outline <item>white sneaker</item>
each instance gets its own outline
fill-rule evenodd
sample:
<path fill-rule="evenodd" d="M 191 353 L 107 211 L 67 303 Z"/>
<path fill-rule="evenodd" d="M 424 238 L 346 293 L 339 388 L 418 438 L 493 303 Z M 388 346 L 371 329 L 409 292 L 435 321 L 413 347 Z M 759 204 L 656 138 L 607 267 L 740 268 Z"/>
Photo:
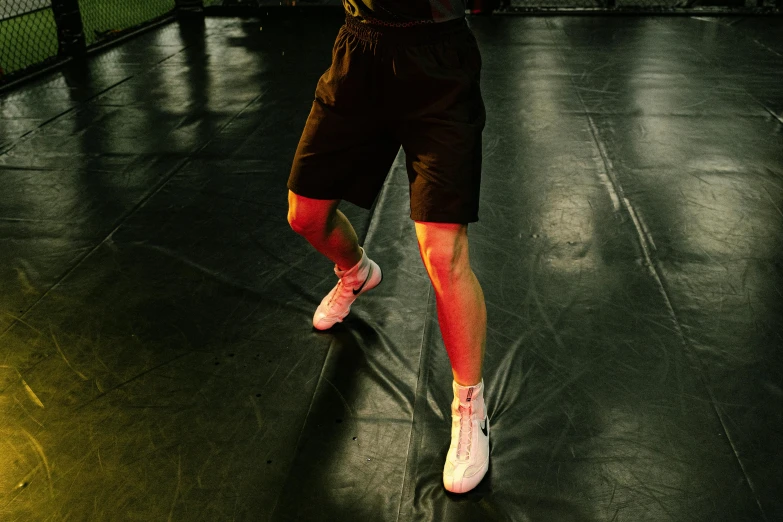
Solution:
<path fill-rule="evenodd" d="M 483 394 L 483 379 L 478 385 L 466 387 L 453 383 L 454 399 L 452 403 L 452 421 L 451 442 L 444 467 L 443 476 L 444 487 L 449 491 L 455 493 L 464 493 L 476 487 L 486 474 L 489 463 L 489 421 L 486 411 Z"/>
<path fill-rule="evenodd" d="M 338 283 L 324 298 L 318 307 L 313 318 L 313 326 L 319 330 L 325 330 L 330 328 L 335 324 L 342 321 L 349 313 L 352 304 L 358 296 L 379 285 L 382 279 L 382 273 L 378 265 L 367 257 L 362 248 L 362 257 L 359 263 L 350 269 L 345 271 L 340 270 L 335 266 L 334 270 L 339 279 Z"/>

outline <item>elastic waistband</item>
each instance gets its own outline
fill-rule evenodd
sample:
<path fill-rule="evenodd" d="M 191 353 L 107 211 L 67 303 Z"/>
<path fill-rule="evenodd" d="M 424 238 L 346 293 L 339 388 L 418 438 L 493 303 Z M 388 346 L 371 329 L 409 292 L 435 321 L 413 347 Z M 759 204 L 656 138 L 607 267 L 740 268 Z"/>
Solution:
<path fill-rule="evenodd" d="M 370 42 L 397 45 L 425 45 L 440 42 L 452 36 L 462 34 L 469 30 L 466 18 L 460 18 L 452 21 L 433 23 L 424 23 L 407 27 L 387 26 L 361 22 L 355 17 L 346 14 L 346 27 L 348 32 L 360 39 Z"/>

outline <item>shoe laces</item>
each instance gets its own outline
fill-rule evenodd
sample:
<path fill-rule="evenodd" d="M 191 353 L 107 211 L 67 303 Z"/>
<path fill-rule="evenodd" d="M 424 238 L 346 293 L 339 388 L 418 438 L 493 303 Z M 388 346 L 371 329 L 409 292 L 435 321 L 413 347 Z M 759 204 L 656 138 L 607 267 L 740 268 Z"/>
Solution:
<path fill-rule="evenodd" d="M 343 298 L 349 297 L 352 293 L 351 289 L 347 289 L 342 279 L 339 280 L 336 286 L 335 286 L 330 294 L 329 299 L 327 303 L 327 307 L 331 309 L 337 303 Z"/>
<path fill-rule="evenodd" d="M 460 404 L 459 409 L 460 419 L 459 417 L 460 427 L 457 451 L 457 460 L 469 460 L 472 447 L 472 431 L 473 427 L 472 416 L 472 406 L 464 406 Z"/>

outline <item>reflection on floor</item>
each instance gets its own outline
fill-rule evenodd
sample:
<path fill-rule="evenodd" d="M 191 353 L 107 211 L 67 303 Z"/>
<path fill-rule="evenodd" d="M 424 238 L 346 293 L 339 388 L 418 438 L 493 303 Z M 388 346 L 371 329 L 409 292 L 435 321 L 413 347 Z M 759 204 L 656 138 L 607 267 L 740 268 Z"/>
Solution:
<path fill-rule="evenodd" d="M 736 25 L 684 18 L 483 17 L 471 20 L 484 56 L 483 88 L 488 111 L 481 219 L 470 231 L 473 264 L 487 296 L 489 319 L 486 383 L 493 432 L 491 473 L 476 490 L 460 499 L 445 493 L 439 480 L 449 433 L 450 376 L 430 290 L 409 221 L 404 159 L 401 154 L 372 213 L 344 205 L 372 256 L 387 270 L 384 284 L 358 301 L 350 318 L 331 333 L 313 332 L 311 312 L 334 281 L 330 265 L 287 228 L 285 180 L 318 78 L 327 66 L 340 17 L 264 23 L 226 18 L 156 29 L 77 66 L 0 97 L 0 516 L 3 520 L 578 521 L 770 521 L 783 519 L 780 449 L 783 445 L 783 76 L 780 18 Z"/>

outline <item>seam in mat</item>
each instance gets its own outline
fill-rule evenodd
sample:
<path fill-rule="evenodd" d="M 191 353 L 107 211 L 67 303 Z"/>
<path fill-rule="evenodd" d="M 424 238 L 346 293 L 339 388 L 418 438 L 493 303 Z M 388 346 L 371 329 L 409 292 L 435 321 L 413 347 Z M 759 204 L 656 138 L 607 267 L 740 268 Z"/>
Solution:
<path fill-rule="evenodd" d="M 753 495 L 762 516 L 765 521 L 769 520 L 760 500 L 753 482 L 750 478 L 743 462 L 739 455 L 735 442 L 724 421 L 723 415 L 720 410 L 716 407 L 717 402 L 711 387 L 708 383 L 706 377 L 706 365 L 697 354 L 693 353 L 693 356 L 697 361 L 701 368 L 703 382 L 709 394 L 713 407 L 739 466 Z M 723 69 L 720 63 L 708 57 L 680 37 L 680 33 L 676 33 L 675 36 L 681 44 L 685 45 L 695 54 L 707 63 L 719 69 Z M 783 118 L 751 93 L 748 90 L 744 85 L 741 90 L 762 107 L 774 118 L 779 122 L 783 124 Z M 686 348 L 693 352 L 692 346 L 681 330 L 678 321 L 677 326 L 677 330 L 681 337 Z M 754 42 L 764 49 L 778 56 L 782 55 L 746 35 L 742 35 L 746 38 Z M 730 30 L 739 31 L 732 26 L 728 26 Z"/>
<path fill-rule="evenodd" d="M 734 24 L 725 24 L 724 26 L 734 31 L 742 37 L 756 44 L 766 51 L 773 54 L 778 57 L 783 58 L 783 54 L 771 48 L 747 34 L 734 27 Z M 769 114 L 783 125 L 783 114 L 778 114 L 773 110 L 752 94 L 743 86 L 742 91 L 750 97 L 757 103 L 763 107 Z M 683 42 L 678 33 L 676 35 L 680 41 L 682 43 L 688 47 L 692 52 L 700 57 L 705 61 L 719 68 L 722 68 L 719 63 L 707 57 L 692 46 L 686 42 Z"/>
<path fill-rule="evenodd" d="M 159 192 L 166 183 L 183 167 L 188 163 L 188 159 L 183 159 L 176 165 L 171 170 L 152 190 L 148 195 L 135 205 L 118 220 L 115 227 L 102 239 L 91 248 L 57 279 L 52 286 L 48 289 L 25 310 L 19 317 L 15 317 L 4 331 L 0 332 L 0 340 L 18 323 L 23 323 L 22 319 L 35 309 L 39 304 L 89 257 L 105 243 L 128 219 L 152 197 Z"/>
<path fill-rule="evenodd" d="M 313 393 L 311 399 L 308 409 L 300 428 L 296 443 L 294 447 L 294 455 L 298 454 L 302 438 L 314 405 L 316 396 L 321 385 L 324 379 L 324 374 L 329 357 L 332 352 L 335 341 L 334 339 L 330 341 L 318 379 L 313 389 Z M 283 492 L 282 488 L 275 499 L 272 508 L 269 513 L 269 520 L 274 521 L 278 505 Z M 291 473 L 292 466 L 290 464 L 285 476 L 281 483 L 284 487 L 288 483 Z"/>
<path fill-rule="evenodd" d="M 405 466 L 400 493 L 400 499 L 396 521 L 399 522 L 402 512 L 402 507 L 404 500 L 403 496 L 408 485 L 408 471 L 411 464 L 410 459 L 415 441 L 415 429 L 414 425 L 417 406 L 422 392 L 426 393 L 426 374 L 425 365 L 426 339 L 430 328 L 432 328 L 432 321 L 431 316 L 427 313 L 422 333 L 420 344 L 419 369 L 416 389 L 413 403 L 410 433 L 407 451 L 406 450 Z M 430 285 L 427 295 L 427 300 L 425 310 L 428 312 L 432 302 L 433 290 Z"/>
<path fill-rule="evenodd" d="M 111 39 L 105 42 L 94 44 L 86 49 L 86 53 L 88 58 L 99 54 L 111 48 L 119 46 L 132 39 L 171 23 L 175 21 L 175 14 L 171 13 L 134 29 L 129 29 L 120 36 Z M 61 69 L 74 61 L 73 57 L 67 57 L 28 74 L 24 74 L 18 78 L 0 86 L 0 96 L 21 87 L 26 84 L 34 82 L 42 78 L 51 73 L 59 72 Z M 165 58 L 160 61 L 164 61 L 169 58 Z M 156 66 L 162 62 L 157 62 Z M 130 78 L 136 75 L 131 75 Z"/>
<path fill-rule="evenodd" d="M 765 50 L 779 57 L 783 58 L 783 53 L 782 53 L 758 40 L 751 35 L 743 31 L 736 27 L 734 23 L 729 24 L 725 25 L 738 33 L 743 37 L 753 42 Z"/>
<path fill-rule="evenodd" d="M 333 338 L 329 344 L 319 376 L 315 386 L 307 412 L 301 425 L 297 441 L 294 447 L 294 455 L 298 454 L 303 436 L 314 405 L 317 393 L 323 382 L 324 372 L 335 343 Z M 364 234 L 359 239 L 361 244 L 366 245 L 367 241 L 370 241 L 375 228 L 376 219 L 379 209 L 383 207 L 385 203 L 389 187 L 390 175 L 387 173 L 387 177 L 377 201 L 370 211 L 369 223 Z M 282 489 L 275 499 L 269 516 L 270 520 L 275 520 L 275 516 L 282 493 Z M 280 482 L 284 485 L 288 483 L 291 473 L 291 466 L 289 466 L 284 479 Z"/>
<path fill-rule="evenodd" d="M 26 132 L 13 141 L 9 147 L 0 152 L 1 156 L 12 150 L 18 145 L 50 123 L 63 116 L 78 109 L 107 92 L 140 75 L 132 74 L 123 79 L 77 103 L 53 117 L 46 120 L 33 129 Z M 146 32 L 149 32 L 173 21 L 173 17 L 167 17 L 132 31 L 116 39 L 106 42 L 88 50 L 88 58 L 92 58 L 108 49 L 119 45 Z M 162 63 L 185 51 L 189 46 L 185 46 L 175 53 L 165 57 L 150 66 L 145 73 L 156 68 Z M 60 68 L 69 64 L 72 59 L 68 58 L 61 63 L 55 64 L 43 71 L 45 74 L 57 72 Z M 10 85 L 0 86 L 0 96 L 16 89 Z M 18 82 L 34 81 L 38 79 L 34 74 L 32 78 L 20 78 Z"/>
<path fill-rule="evenodd" d="M 650 245 L 654 246 L 653 241 L 632 204 L 626 197 L 617 177 L 612 162 L 601 139 L 597 127 L 588 112 L 587 106 L 581 94 L 574 83 L 573 77 L 570 77 L 570 82 L 580 101 L 584 114 L 588 121 L 591 134 L 601 156 L 604 167 L 604 173 L 610 181 L 608 189 L 615 192 L 609 196 L 614 200 L 619 201 L 623 210 L 628 214 L 632 221 L 645 262 L 667 309 L 681 343 L 685 349 L 686 356 L 690 359 L 695 361 L 699 379 L 706 390 L 710 399 L 712 408 L 729 443 L 736 460 L 764 520 L 768 520 L 752 482 L 740 458 L 735 444 L 728 430 L 722 414 L 716 404 L 716 399 L 707 379 L 705 364 L 694 352 L 693 348 L 683 331 L 681 323 L 672 303 L 657 264 L 653 261 L 650 251 Z M 561 61 L 565 61 L 561 47 L 556 45 Z M 552 34 L 554 30 L 547 19 L 547 26 Z"/>
<path fill-rule="evenodd" d="M 39 124 L 37 127 L 26 132 L 17 138 L 5 149 L 0 152 L 0 156 L 4 155 L 11 151 L 21 143 L 25 141 L 30 137 L 36 134 L 47 125 L 64 116 L 70 113 L 78 110 L 82 107 L 103 94 L 119 86 L 135 77 L 137 75 L 131 75 L 96 93 L 95 94 L 50 118 Z"/>
<path fill-rule="evenodd" d="M 429 329 L 432 325 L 432 321 L 428 313 L 425 319 L 420 343 L 419 368 L 416 388 L 413 402 L 411 423 L 408 446 L 406 451 L 405 462 L 405 467 L 400 492 L 400 499 L 398 507 L 398 512 L 396 520 L 399 521 L 401 516 L 402 506 L 404 500 L 403 495 L 408 484 L 408 471 L 410 463 L 409 459 L 412 452 L 413 445 L 415 440 L 415 429 L 413 425 L 415 418 L 416 408 L 421 390 L 426 388 L 426 384 L 424 384 L 426 372 L 424 371 L 425 363 L 425 343 Z M 375 209 L 384 207 L 389 184 L 390 176 L 388 177 L 377 205 L 373 210 L 373 219 L 375 216 Z M 367 241 L 370 241 L 376 229 L 376 220 L 372 219 L 367 234 Z M 433 292 L 431 285 L 428 290 L 425 310 L 428 311 L 431 305 Z M 395 165 L 402 155 L 401 150 L 395 160 Z"/>
<path fill-rule="evenodd" d="M 166 184 L 185 166 L 191 161 L 190 157 L 198 155 L 205 148 L 227 127 L 259 99 L 264 95 L 260 94 L 255 97 L 215 132 L 213 136 L 176 164 L 166 176 L 153 187 L 151 191 L 116 221 L 113 229 L 91 249 L 79 259 L 55 281 L 56 282 L 34 302 L 20 316 L 13 319 L 6 329 L 0 332 L 0 339 L 4 338 L 11 329 L 33 310 L 56 288 L 77 269 L 95 252 L 111 238 L 125 223 L 131 217 L 161 191 Z"/>

